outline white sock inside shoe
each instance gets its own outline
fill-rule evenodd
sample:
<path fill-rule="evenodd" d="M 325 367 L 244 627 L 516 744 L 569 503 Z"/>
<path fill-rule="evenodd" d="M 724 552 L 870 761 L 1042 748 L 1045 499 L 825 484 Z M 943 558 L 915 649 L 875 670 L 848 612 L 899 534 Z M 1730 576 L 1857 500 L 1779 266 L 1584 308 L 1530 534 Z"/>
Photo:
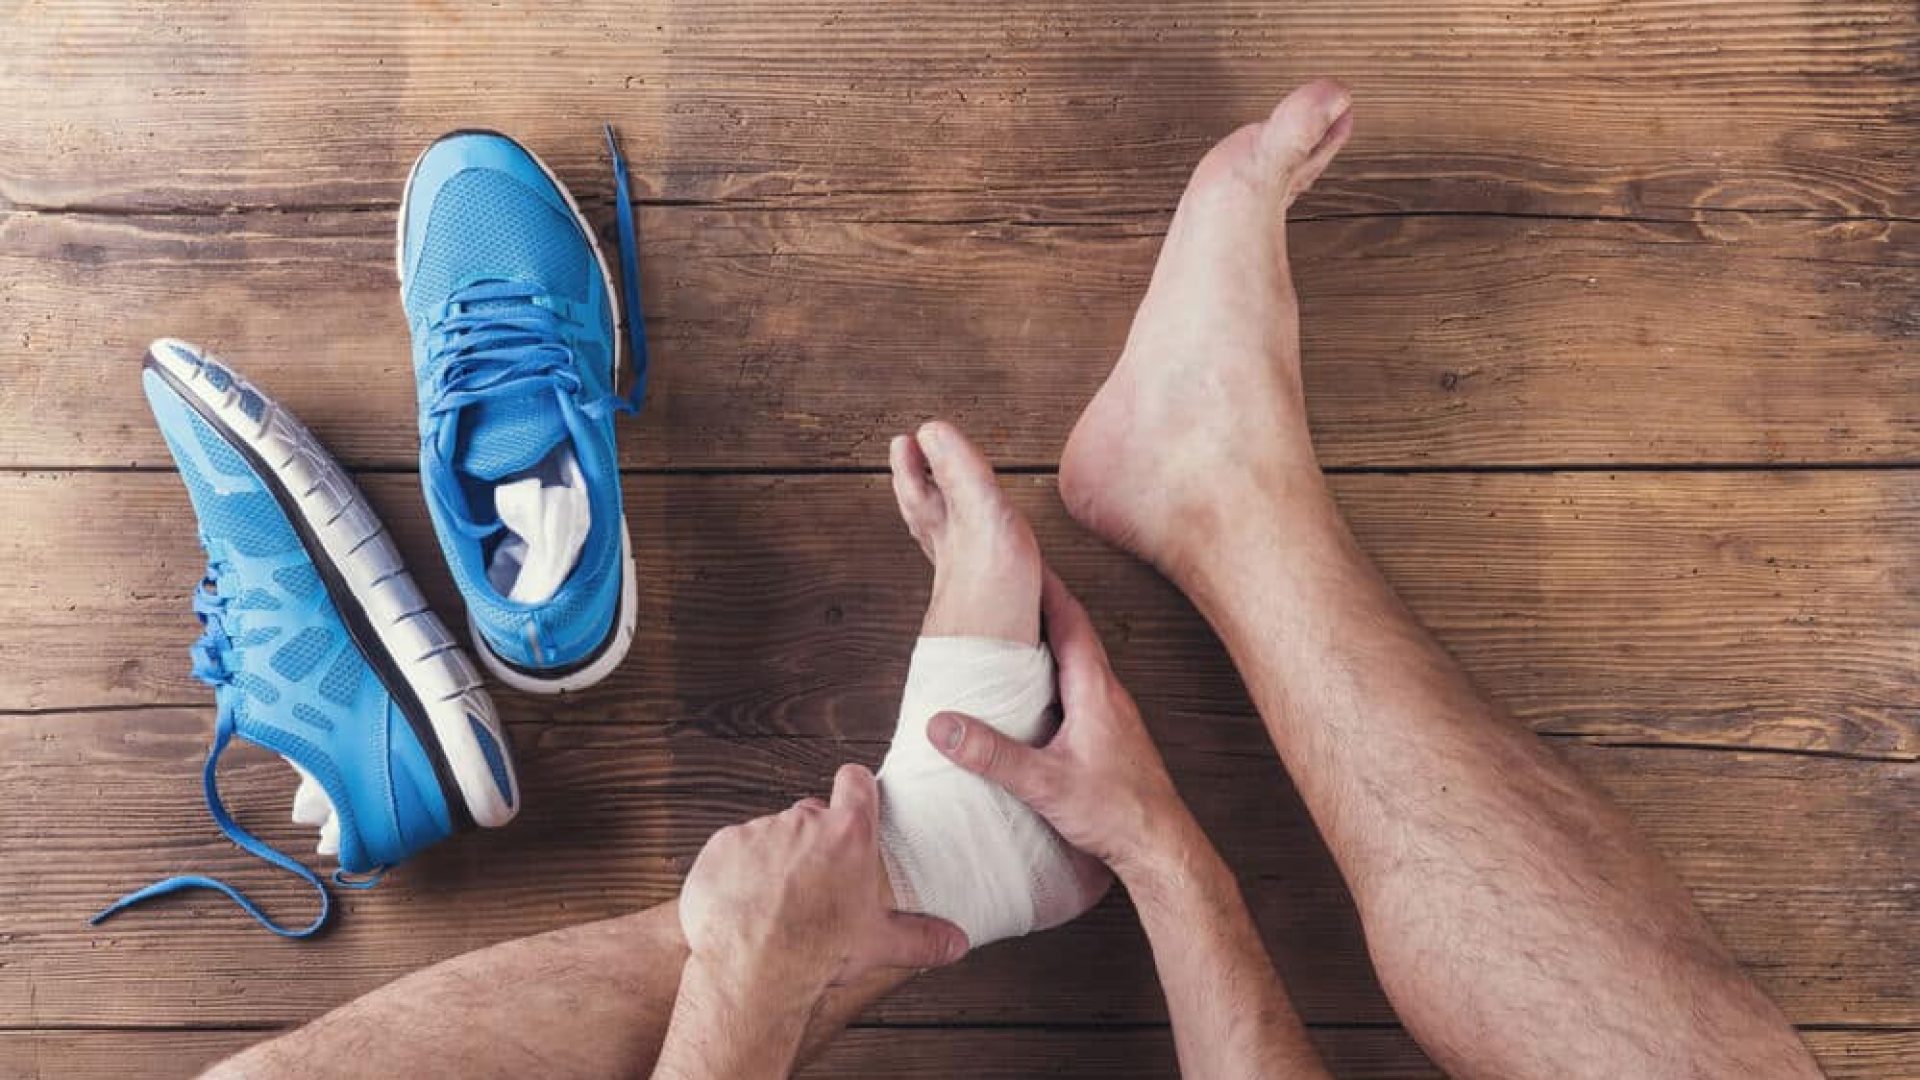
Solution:
<path fill-rule="evenodd" d="M 583 476 L 571 449 L 563 446 L 543 459 L 534 468 L 504 478 L 493 491 L 495 509 L 506 532 L 492 554 L 486 573 L 495 591 L 517 603 L 532 604 L 549 600 L 567 579 L 578 561 L 591 525 L 591 508 Z"/>
<path fill-rule="evenodd" d="M 300 777 L 292 808 L 292 819 L 295 823 L 319 827 L 319 836 L 316 853 L 323 856 L 337 856 L 339 851 L 340 822 L 331 801 L 317 780 L 304 768 L 290 759 L 283 757 Z"/>
<path fill-rule="evenodd" d="M 1035 813 L 1003 789 L 954 765 L 927 739 L 927 721 L 944 710 L 967 714 L 1022 742 L 1037 745 L 1056 727 L 1054 665 L 1048 648 L 986 638 L 934 637 L 918 639 L 912 658 L 894 740 L 879 772 L 881 848 L 899 909 L 939 916 L 960 925 L 973 947 L 1059 925 L 1083 911 L 1087 902 L 1070 857 L 1071 848 Z"/>

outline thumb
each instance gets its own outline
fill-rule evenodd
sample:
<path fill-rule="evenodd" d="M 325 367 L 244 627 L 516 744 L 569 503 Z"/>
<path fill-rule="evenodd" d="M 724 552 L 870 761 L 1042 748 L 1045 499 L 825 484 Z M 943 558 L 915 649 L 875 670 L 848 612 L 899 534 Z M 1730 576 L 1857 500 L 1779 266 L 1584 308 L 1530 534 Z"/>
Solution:
<path fill-rule="evenodd" d="M 870 828 L 875 827 L 878 813 L 878 796 L 876 780 L 867 768 L 856 763 L 846 763 L 836 772 L 829 800 L 830 808 L 837 810 L 847 810 L 862 818 Z"/>
<path fill-rule="evenodd" d="M 871 953 L 871 964 L 878 967 L 920 969 L 944 966 L 962 958 L 970 948 L 967 935 L 955 924 L 934 916 L 894 911 L 887 914 Z"/>
<path fill-rule="evenodd" d="M 1013 795 L 1037 809 L 1051 788 L 1051 763 L 1036 749 L 1009 737 L 977 719 L 953 712 L 943 712 L 933 717 L 928 726 L 928 738 L 942 754 L 961 767 L 1004 788 Z"/>

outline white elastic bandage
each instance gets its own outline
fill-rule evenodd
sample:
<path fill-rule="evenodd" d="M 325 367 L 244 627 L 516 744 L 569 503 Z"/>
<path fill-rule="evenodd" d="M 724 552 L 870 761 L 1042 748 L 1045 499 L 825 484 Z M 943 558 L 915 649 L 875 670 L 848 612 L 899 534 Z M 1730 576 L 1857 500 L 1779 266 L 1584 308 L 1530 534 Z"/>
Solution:
<path fill-rule="evenodd" d="M 1055 723 L 1054 665 L 1048 648 L 985 638 L 921 637 L 913 654 L 893 743 L 879 773 L 882 855 L 900 910 L 928 913 L 950 920 L 963 929 L 973 947 L 1055 926 L 1077 915 L 1085 905 L 1070 859 L 1070 848 L 1041 818 L 1005 790 L 950 763 L 928 740 L 927 721 L 944 710 L 965 713 L 1026 744 L 1036 744 L 1050 735 Z"/>

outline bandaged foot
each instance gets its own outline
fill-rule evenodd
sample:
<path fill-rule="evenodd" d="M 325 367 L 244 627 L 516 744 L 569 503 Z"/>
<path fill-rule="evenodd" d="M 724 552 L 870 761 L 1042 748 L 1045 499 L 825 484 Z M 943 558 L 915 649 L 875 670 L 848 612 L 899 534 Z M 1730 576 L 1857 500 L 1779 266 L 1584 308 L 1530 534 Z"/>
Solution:
<path fill-rule="evenodd" d="M 896 439 L 890 452 L 894 490 L 907 526 L 935 566 L 933 594 L 911 664 L 894 740 L 880 772 L 882 854 L 899 909 L 944 917 L 961 927 L 974 947 L 1060 925 L 1089 909 L 1107 888 L 1109 877 L 1097 861 L 1071 848 L 1040 817 L 1004 790 L 951 764 L 928 740 L 927 721 L 942 711 L 964 712 L 1029 745 L 1046 741 L 1057 723 L 1053 662 L 1039 635 L 1043 566 L 1031 529 L 1002 493 L 985 458 L 952 426 L 934 422 L 914 437 Z"/>

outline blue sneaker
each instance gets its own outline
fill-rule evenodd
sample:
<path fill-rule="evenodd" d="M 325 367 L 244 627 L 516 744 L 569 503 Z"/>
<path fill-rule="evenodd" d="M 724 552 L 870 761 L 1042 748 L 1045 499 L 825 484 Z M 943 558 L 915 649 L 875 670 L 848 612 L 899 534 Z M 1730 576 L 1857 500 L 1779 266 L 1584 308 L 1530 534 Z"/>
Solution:
<path fill-rule="evenodd" d="M 336 855 L 345 874 L 377 874 L 467 825 L 502 826 L 517 813 L 519 799 L 513 764 L 480 675 L 423 600 L 386 531 L 352 482 L 297 419 L 217 361 L 181 342 L 162 340 L 151 345 L 142 373 L 145 394 L 189 492 L 210 566 L 192 601 L 205 630 L 194 648 L 194 674 L 214 687 L 218 719 L 203 781 L 212 816 L 229 838 L 251 853 L 304 878 L 320 893 L 320 912 L 306 928 L 290 928 L 270 919 L 239 891 L 215 878 L 182 875 L 130 894 L 94 918 L 96 923 L 135 903 L 187 888 L 218 889 L 276 934 L 304 938 L 324 925 L 331 904 L 316 873 L 243 830 L 225 810 L 216 787 L 216 761 L 235 735 L 284 756 L 302 776 L 294 820 L 321 826 L 321 853 Z"/>
<path fill-rule="evenodd" d="M 481 658 L 509 686 L 546 694 L 592 686 L 618 667 L 636 629 L 636 583 L 622 501 L 614 429 L 616 414 L 633 406 L 614 394 L 624 346 L 614 281 L 594 233 L 568 192 L 534 155 L 504 135 L 463 130 L 441 138 L 424 150 L 408 178 L 398 225 L 397 260 L 403 301 L 412 335 L 421 437 L 421 479 L 440 543 L 463 598 Z"/>

